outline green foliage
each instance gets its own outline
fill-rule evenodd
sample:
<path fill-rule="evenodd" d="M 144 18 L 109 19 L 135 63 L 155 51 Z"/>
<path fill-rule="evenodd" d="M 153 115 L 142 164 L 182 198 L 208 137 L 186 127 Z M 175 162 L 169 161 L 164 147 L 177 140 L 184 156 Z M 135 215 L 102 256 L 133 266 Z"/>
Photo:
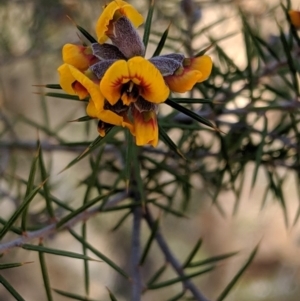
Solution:
<path fill-rule="evenodd" d="M 14 300 L 27 300 L 19 291 L 19 282 L 10 280 L 18 277 L 18 270 L 24 269 L 24 253 L 37 254 L 41 273 L 37 276 L 44 285 L 43 299 L 50 301 L 62 296 L 69 299 L 92 301 L 92 282 L 99 280 L 92 271 L 92 264 L 96 264 L 101 274 L 102 268 L 115 278 L 114 283 L 97 283 L 98 288 L 108 286 L 103 300 L 131 300 L 124 286 L 138 289 L 146 301 L 148 292 L 158 300 L 207 300 L 204 279 L 213 279 L 221 264 L 235 258 L 246 250 L 207 254 L 203 247 L 207 237 L 197 238 L 179 252 L 165 233 L 173 220 L 174 237 L 178 227 L 193 220 L 207 202 L 216 208 L 223 217 L 227 214 L 223 191 L 230 191 L 234 197 L 233 213 L 237 216 L 245 177 L 251 167 L 250 187 L 252 191 L 257 187 L 262 173 L 266 175 L 266 182 L 260 202 L 263 209 L 269 194 L 280 205 L 286 226 L 296 225 L 300 215 L 300 205 L 291 224 L 288 213 L 288 201 L 283 188 L 288 175 L 294 174 L 299 193 L 300 160 L 299 75 L 300 69 L 299 32 L 290 23 L 287 12 L 291 7 L 290 0 L 268 11 L 274 18 L 276 10 L 283 17 L 275 26 L 277 34 L 272 39 L 264 34 L 260 24 L 253 24 L 251 14 L 230 0 L 222 4 L 234 10 L 241 27 L 240 32 L 227 33 L 220 37 L 213 35 L 213 30 L 227 24 L 228 16 L 200 27 L 189 21 L 190 16 L 181 12 L 180 18 L 164 9 L 163 4 L 152 1 L 147 7 L 143 41 L 149 53 L 155 56 L 180 49 L 189 55 L 200 56 L 206 53 L 213 57 L 214 65 L 212 74 L 207 81 L 196 85 L 187 96 L 170 95 L 159 115 L 159 146 L 155 148 L 149 146 L 137 147 L 132 136 L 125 128 L 110 128 L 103 138 L 97 135 L 93 118 L 81 114 L 69 123 L 66 119 L 55 127 L 51 113 L 60 99 L 69 106 L 70 114 L 73 106 L 84 106 L 88 100 L 65 94 L 57 84 L 36 85 L 41 106 L 40 120 L 31 115 L 11 113 L 0 103 L 0 255 L 0 283 Z M 82 262 L 81 282 L 74 285 L 79 290 L 73 292 L 53 288 L 54 273 L 49 267 L 48 258 L 53 255 Z M 46 3 L 41 0 L 33 4 L 35 13 L 42 6 L 42 12 L 36 14 L 36 28 L 30 27 L 29 46 L 25 56 L 32 56 L 37 46 L 35 38 L 42 36 L 41 52 L 59 52 L 47 44 L 47 33 L 56 30 L 47 27 Z M 224 288 L 218 290 L 216 300 L 221 301 L 235 292 L 234 287 L 250 266 L 259 251 L 256 246 L 248 258 Z M 241 64 L 224 49 L 223 42 L 238 34 L 242 36 L 242 51 L 245 55 L 245 65 Z M 1 26 L 0 44 L 6 46 L 0 49 L 0 58 L 13 58 L 13 38 L 4 22 Z M 114 241 L 112 249 L 123 252 L 125 263 L 112 252 L 102 250 L 90 234 L 91 229 L 97 228 L 93 235 L 108 232 L 108 244 Z M 61 184 L 56 180 L 57 174 L 52 172 L 58 152 L 71 152 L 73 159 L 60 161 Z M 59 194 L 70 174 L 77 180 L 76 193 L 69 191 Z M 69 237 L 81 247 L 72 251 L 65 245 L 52 242 L 59 237 Z M 75 22 L 83 43 L 95 43 L 96 38 Z M 34 133 L 38 130 L 38 139 L 28 140 L 18 133 L 24 126 Z M 53 7 L 60 11 L 73 10 L 62 1 L 54 1 Z M 205 36 L 207 41 L 198 49 L 193 49 L 193 42 Z M 8 256 L 15 247 L 21 247 L 16 259 Z M 7 214 L 5 207 L 8 203 L 14 208 L 12 214 Z M 129 235 L 133 236 L 130 255 L 127 244 Z M 179 6 L 171 1 L 164 1 L 179 12 Z M 128 230 L 133 218 L 139 227 Z M 218 7 L 220 1 L 211 1 L 211 6 Z M 203 4 L 203 12 L 209 9 L 209 5 Z M 56 65 L 51 64 L 51 72 L 55 72 Z M 186 236 L 175 238 L 185 242 Z M 8 10 L 8 3 L 2 3 L 3 7 Z M 162 22 L 164 27 L 155 24 Z M 35 68 L 40 69 L 37 61 Z"/>

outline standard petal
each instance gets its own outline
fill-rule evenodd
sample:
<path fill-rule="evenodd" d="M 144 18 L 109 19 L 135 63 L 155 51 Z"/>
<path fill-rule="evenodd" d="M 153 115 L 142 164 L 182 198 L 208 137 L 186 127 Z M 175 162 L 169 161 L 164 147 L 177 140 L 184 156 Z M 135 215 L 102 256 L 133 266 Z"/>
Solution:
<path fill-rule="evenodd" d="M 124 60 L 118 60 L 112 65 L 108 68 L 102 79 L 100 83 L 100 88 L 101 92 L 110 104 L 113 105 L 117 103 L 121 96 L 122 85 L 130 81 L 128 66 L 126 61 Z"/>
<path fill-rule="evenodd" d="M 139 86 L 140 90 L 140 95 L 145 99 L 150 102 L 155 103 L 161 103 L 165 101 L 169 95 L 169 89 L 165 83 L 164 79 L 159 71 L 152 63 L 141 57 L 132 57 L 128 62 L 129 76 L 133 83 Z"/>
<path fill-rule="evenodd" d="M 127 2 L 119 0 L 115 0 L 110 3 L 105 7 L 103 12 L 100 16 L 97 22 L 96 27 L 96 31 L 98 39 L 98 41 L 102 44 L 107 40 L 108 36 L 107 37 L 107 32 L 109 28 L 110 22 L 114 22 L 114 15 L 119 12 L 119 16 L 125 16 L 133 23 L 135 27 L 137 27 L 143 23 L 143 17 L 130 5 Z"/>
<path fill-rule="evenodd" d="M 114 45 L 118 47 L 119 50 L 123 53 L 126 58 L 130 58 L 136 56 L 144 56 L 145 48 L 143 43 L 137 31 L 133 25 L 127 17 L 122 17 L 113 23 L 111 33 L 108 33 L 108 35 Z"/>

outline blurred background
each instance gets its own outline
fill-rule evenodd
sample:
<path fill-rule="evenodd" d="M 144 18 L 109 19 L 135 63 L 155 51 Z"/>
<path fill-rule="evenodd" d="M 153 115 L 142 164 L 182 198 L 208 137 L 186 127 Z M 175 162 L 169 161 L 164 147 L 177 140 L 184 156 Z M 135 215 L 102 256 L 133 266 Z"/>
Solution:
<path fill-rule="evenodd" d="M 43 96 L 45 89 L 39 85 L 58 83 L 57 67 L 62 63 L 61 50 L 64 43 L 80 43 L 76 28 L 70 18 L 93 34 L 95 23 L 106 1 L 97 0 L 23 0 L 0 0 L 0 206 L 0 217 L 7 220 L 15 210 L 18 198 L 25 188 L 10 183 L 7 175 L 14 175 L 26 179 L 35 153 L 37 136 L 41 139 L 50 177 L 53 194 L 67 202 L 74 202 L 84 191 L 77 185 L 86 175 L 88 162 L 83 160 L 65 172 L 58 174 L 83 148 L 54 147 L 52 143 L 59 141 L 56 134 L 64 141 L 71 142 L 96 139 L 96 124 L 71 123 L 67 122 L 84 115 L 85 108 L 81 103 Z M 265 197 L 266 188 L 269 184 L 267 175 L 259 169 L 254 189 L 251 185 L 255 164 L 250 162 L 245 168 L 237 211 L 234 193 L 229 189 L 223 189 L 218 198 L 222 211 L 212 204 L 211 197 L 205 182 L 198 179 L 193 182 L 194 187 L 187 214 L 189 218 L 179 220 L 169 215 L 164 218 L 162 229 L 177 257 L 182 261 L 200 236 L 203 240 L 199 259 L 232 252 L 240 252 L 235 256 L 221 262 L 215 270 L 209 274 L 194 279 L 195 283 L 210 300 L 214 300 L 237 272 L 256 245 L 261 244 L 254 261 L 227 299 L 234 301 L 280 301 L 298 301 L 300 294 L 300 222 L 295 222 L 299 206 L 299 190 L 297 173 L 276 165 L 279 176 L 284 176 L 282 191 L 286 201 L 286 219 L 281 205 L 271 193 Z M 285 17 L 278 0 L 226 0 L 194 1 L 192 8 L 186 7 L 188 1 L 156 1 L 156 10 L 147 54 L 152 54 L 162 33 L 171 23 L 170 36 L 162 53 L 179 52 L 189 54 L 196 53 L 210 45 L 213 38 L 236 66 L 242 69 L 247 66 L 247 56 L 243 39 L 239 10 L 243 11 L 249 23 L 257 27 L 264 39 L 276 47 L 279 35 L 277 23 L 287 30 Z M 119 213 L 111 213 L 104 216 L 99 215 L 89 220 L 89 236 L 94 246 L 111 257 L 123 267 L 127 266 L 130 247 L 130 223 L 126 223 L 116 232 L 111 232 Z M 23 250 L 15 249 L 0 260 L 23 261 L 34 261 L 17 270 L 0 271 L 27 300 L 46 300 L 37 255 Z M 48 255 L 47 259 L 52 287 L 84 295 L 81 261 Z M 108 300 L 106 286 L 112 289 L 119 300 L 129 300 L 129 286 L 118 275 L 103 263 L 91 263 L 91 298 L 95 300 Z M 65 232 L 47 239 L 53 248 L 64 249 L 81 252 L 81 246 Z M 37 200 L 32 207 L 31 218 L 37 223 L 44 223 Z M 146 17 L 149 4 L 147 0 L 135 1 L 129 1 Z M 0 284 L 0 301 L 15 300 Z M 279 112 L 268 112 L 269 127 L 278 121 Z M 222 63 L 212 46 L 208 53 L 217 65 Z M 161 289 L 161 300 L 167 300 L 171 289 Z M 159 257 L 148 263 L 149 274 L 153 269 L 154 262 L 163 260 L 159 252 Z M 241 95 L 236 101 L 236 108 L 244 105 L 246 97 Z M 201 159 L 208 167 L 216 163 L 205 157 Z M 154 300 L 154 292 L 148 292 L 143 300 Z M 191 27 L 200 34 L 192 38 L 188 33 Z M 230 123 L 235 116 L 225 115 L 222 120 Z M 295 9 L 300 9 L 299 2 L 295 0 L 291 2 Z M 66 300 L 63 296 L 55 295 L 55 301 Z M 167 114 L 169 108 L 162 106 L 161 114 Z M 175 141 L 177 134 L 175 129 L 171 134 Z M 194 96 L 201 96 L 200 91 L 196 91 Z M 227 84 L 220 81 L 220 86 Z M 240 87 L 237 82 L 236 91 Z"/>

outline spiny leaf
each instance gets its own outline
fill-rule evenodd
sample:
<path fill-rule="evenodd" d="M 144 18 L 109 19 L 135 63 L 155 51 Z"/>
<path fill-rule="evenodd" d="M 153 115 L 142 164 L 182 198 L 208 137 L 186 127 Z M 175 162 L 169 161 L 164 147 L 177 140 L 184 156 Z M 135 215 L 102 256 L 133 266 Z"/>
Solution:
<path fill-rule="evenodd" d="M 105 137 L 102 137 L 98 136 L 86 149 L 86 150 L 73 160 L 60 172 L 62 172 L 66 170 L 71 167 L 89 154 L 97 148 L 101 146 L 103 144 L 112 136 L 116 133 L 116 130 L 114 128 L 107 133 Z"/>
<path fill-rule="evenodd" d="M 27 264 L 34 263 L 32 262 L 22 262 L 20 263 L 0 263 L 0 270 L 7 269 L 9 269 L 22 266 Z"/>
<path fill-rule="evenodd" d="M 157 47 L 152 56 L 153 57 L 160 55 L 161 52 L 164 47 L 166 41 L 168 36 L 169 31 L 171 24 L 170 24 L 164 32 L 158 44 L 157 43 Z"/>
<path fill-rule="evenodd" d="M 189 263 L 187 266 L 189 268 L 198 267 L 204 265 L 213 263 L 217 263 L 218 262 L 234 256 L 240 252 L 230 252 L 232 253 L 224 254 L 220 255 L 211 257 L 207 259 L 196 262 Z"/>
<path fill-rule="evenodd" d="M 213 270 L 214 268 L 215 267 L 211 267 L 197 272 L 195 273 L 185 275 L 180 277 L 174 278 L 170 280 L 165 281 L 160 283 L 150 285 L 149 284 L 147 288 L 151 290 L 156 289 L 157 289 L 169 286 L 192 278 L 209 272 Z"/>
<path fill-rule="evenodd" d="M 154 9 L 154 0 L 152 0 L 150 6 L 148 10 L 148 12 L 145 24 L 143 40 L 143 44 L 145 45 L 145 51 L 146 51 L 148 43 L 151 30 L 152 20 Z"/>
<path fill-rule="evenodd" d="M 182 298 L 185 294 L 186 292 L 184 289 L 183 291 L 171 298 L 166 301 L 171 301 L 184 300 Z"/>
<path fill-rule="evenodd" d="M 144 188 L 143 180 L 141 172 L 140 160 L 139 155 L 140 149 L 138 146 L 134 145 L 133 145 L 132 149 L 132 153 L 133 157 L 132 156 L 133 162 L 133 174 L 134 172 L 133 178 L 135 182 L 135 186 L 137 189 L 137 191 L 134 191 L 134 192 L 138 199 L 135 200 L 135 202 L 141 202 L 142 204 L 142 206 L 144 206 L 146 202 L 146 198 Z"/>
<path fill-rule="evenodd" d="M 196 54 L 195 57 L 199 57 L 202 56 L 215 45 L 211 44 Z"/>
<path fill-rule="evenodd" d="M 82 27 L 76 24 L 77 29 L 82 33 L 84 37 L 92 43 L 97 43 L 97 40 L 91 35 Z"/>
<path fill-rule="evenodd" d="M 34 185 L 34 181 L 37 167 L 37 163 L 39 158 L 40 149 L 40 145 L 38 145 L 38 150 L 36 155 L 32 162 L 29 175 L 28 178 L 26 190 L 25 194 L 25 198 L 28 196 L 33 189 Z M 21 226 L 23 231 L 26 231 L 27 225 L 27 217 L 28 207 L 26 207 L 23 212 L 22 215 L 22 219 Z M 44 178 L 43 180 L 45 180 Z"/>
<path fill-rule="evenodd" d="M 189 181 L 182 175 L 177 174 L 175 170 L 172 167 L 165 163 L 165 161 L 158 162 L 155 160 L 147 156 L 147 157 L 143 155 L 141 158 L 145 159 L 152 163 L 154 165 L 158 167 L 160 169 L 158 170 L 163 170 L 167 172 L 171 175 L 172 175 L 180 182 L 185 182 L 185 183 L 190 185 Z"/>
<path fill-rule="evenodd" d="M 184 263 L 183 263 L 182 267 L 184 268 L 188 266 L 193 259 L 196 254 L 200 248 L 202 244 L 202 240 L 203 239 L 199 238 L 196 244 L 191 252 Z"/>
<path fill-rule="evenodd" d="M 178 217 L 188 218 L 185 214 L 179 211 L 173 209 L 169 206 L 166 206 L 157 202 L 158 201 L 153 201 L 153 204 L 158 207 L 171 214 Z"/>
<path fill-rule="evenodd" d="M 219 131 L 210 121 L 202 117 L 190 110 L 171 100 L 172 99 L 167 99 L 165 102 L 165 103 L 178 111 L 179 111 L 197 121 L 207 126 L 212 128 L 217 131 Z"/>
<path fill-rule="evenodd" d="M 0 282 L 14 298 L 18 301 L 25 301 L 21 295 L 16 291 L 6 279 L 0 274 Z"/>
<path fill-rule="evenodd" d="M 92 120 L 96 119 L 95 118 L 88 116 L 84 116 L 73 120 L 68 121 L 70 122 L 86 122 Z"/>
<path fill-rule="evenodd" d="M 19 235 L 22 235 L 23 233 L 22 229 L 14 226 L 11 226 L 10 228 L 10 232 L 11 230 L 14 234 L 15 233 Z M 5 225 L 7 222 L 7 220 L 4 220 L 1 216 L 0 218 L 0 223 L 1 225 Z"/>
<path fill-rule="evenodd" d="M 297 95 L 298 97 L 300 93 L 298 80 L 297 75 L 297 71 L 295 67 L 295 62 L 294 64 L 293 58 L 291 54 L 291 50 L 289 46 L 285 36 L 284 33 L 280 27 L 279 26 L 280 32 L 280 37 L 287 59 L 288 64 L 292 77 L 294 87 L 296 96 Z"/>
<path fill-rule="evenodd" d="M 216 301 L 220 301 L 224 300 L 233 287 L 237 282 L 250 265 L 255 257 L 258 250 L 259 245 L 257 245 L 251 253 L 247 261 L 233 278 L 220 295 L 217 299 Z"/>
<path fill-rule="evenodd" d="M 166 145 L 168 145 L 170 149 L 171 149 L 178 155 L 182 158 L 185 159 L 184 155 L 181 152 L 176 145 L 168 135 L 166 131 L 159 125 L 159 135 L 161 139 L 162 140 L 164 141 Z"/>
<path fill-rule="evenodd" d="M 28 118 L 24 116 L 20 116 L 20 118 L 23 122 L 36 128 L 40 130 L 50 136 L 55 137 L 55 139 L 61 143 L 63 143 L 63 139 L 58 136 L 57 133 L 57 132 L 51 130 L 46 126 L 40 125 L 39 123 L 32 121 L 34 120 L 28 119 Z"/>
<path fill-rule="evenodd" d="M 255 157 L 255 169 L 253 173 L 252 180 L 251 188 L 253 189 L 255 184 L 259 168 L 260 168 L 262 158 L 263 154 L 263 148 L 265 144 L 265 139 L 268 133 L 268 120 L 266 116 L 264 116 L 264 126 L 261 137 L 261 141 L 256 152 Z"/>
<path fill-rule="evenodd" d="M 125 182 L 127 192 L 130 182 L 130 176 L 131 178 L 133 160 L 134 152 L 133 148 L 135 147 L 134 144 L 134 140 L 130 132 L 128 131 L 126 131 L 126 139 L 127 143 L 126 154 L 126 158 L 124 171 L 125 175 Z"/>
<path fill-rule="evenodd" d="M 168 266 L 168 263 L 165 263 L 161 268 L 160 267 L 149 280 L 147 283 L 147 286 L 150 286 L 156 282 L 162 275 L 165 271 Z"/>
<path fill-rule="evenodd" d="M 129 211 L 125 213 L 122 217 L 111 230 L 111 231 L 115 231 L 120 228 L 129 216 L 131 216 L 131 213 L 133 212 Z"/>
<path fill-rule="evenodd" d="M 54 218 L 55 216 L 50 195 L 50 190 L 47 182 L 46 181 L 48 177 L 43 157 L 43 151 L 40 144 L 40 142 L 38 139 L 38 143 L 40 151 L 39 151 L 38 155 L 40 168 L 41 178 L 45 183 L 43 187 L 44 199 L 45 197 L 46 204 L 46 208 L 48 213 L 51 218 Z"/>
<path fill-rule="evenodd" d="M 50 285 L 50 281 L 49 279 L 47 267 L 44 254 L 43 252 L 39 252 L 39 259 L 42 272 L 43 279 L 44 285 L 46 291 L 47 299 L 48 301 L 52 301 L 53 300 Z M 39 245 L 42 246 L 43 246 L 41 242 Z"/>
<path fill-rule="evenodd" d="M 69 230 L 69 231 L 73 237 L 74 237 L 82 244 L 93 253 L 98 257 L 105 262 L 111 267 L 123 276 L 128 279 L 129 279 L 129 276 L 118 266 L 111 260 L 110 259 L 95 248 L 86 241 L 75 232 L 73 230 Z"/>
<path fill-rule="evenodd" d="M 71 95 L 63 93 L 50 92 L 46 92 L 48 93 L 45 93 L 45 96 L 57 98 L 64 99 L 73 100 L 75 101 L 86 102 L 89 100 L 87 99 L 82 99 L 84 100 L 78 99 L 80 98 L 76 95 Z"/>
<path fill-rule="evenodd" d="M 117 299 L 109 289 L 107 286 L 106 288 L 109 294 L 111 301 L 117 301 Z"/>
<path fill-rule="evenodd" d="M 91 298 L 81 296 L 73 293 L 67 292 L 57 289 L 53 289 L 56 293 L 60 295 L 74 300 L 85 301 L 98 301 L 100 300 L 90 299 Z"/>
<path fill-rule="evenodd" d="M 153 242 L 159 226 L 159 217 L 154 223 L 154 224 L 151 230 L 151 234 L 147 242 L 144 250 L 141 257 L 140 261 L 140 265 L 144 265 L 143 264 L 145 261 L 151 246 Z"/>
<path fill-rule="evenodd" d="M 44 184 L 46 182 L 43 182 L 43 183 L 31 191 L 31 192 L 24 200 L 16 210 L 11 217 L 3 227 L 0 232 L 0 238 L 1 240 L 4 236 L 10 229 L 14 223 L 27 207 L 34 197 Z"/>
<path fill-rule="evenodd" d="M 66 224 L 66 223 L 79 214 L 83 212 L 89 208 L 97 203 L 104 198 L 106 198 L 113 194 L 114 193 L 112 190 L 112 192 L 99 196 L 85 203 L 79 208 L 73 211 L 63 218 L 57 223 L 56 228 L 58 229 Z"/>
<path fill-rule="evenodd" d="M 169 98 L 173 101 L 177 103 L 194 104 L 199 104 L 197 103 L 206 104 L 211 104 L 213 101 L 211 99 L 195 98 L 175 98 L 171 97 L 173 98 Z"/>
<path fill-rule="evenodd" d="M 71 258 L 80 259 L 85 259 L 93 261 L 98 261 L 96 260 L 91 258 L 80 254 L 68 251 L 61 250 L 55 249 L 50 248 L 39 245 L 35 245 L 26 244 L 22 245 L 22 247 L 23 249 L 33 251 L 42 252 L 54 255 L 62 256 Z"/>

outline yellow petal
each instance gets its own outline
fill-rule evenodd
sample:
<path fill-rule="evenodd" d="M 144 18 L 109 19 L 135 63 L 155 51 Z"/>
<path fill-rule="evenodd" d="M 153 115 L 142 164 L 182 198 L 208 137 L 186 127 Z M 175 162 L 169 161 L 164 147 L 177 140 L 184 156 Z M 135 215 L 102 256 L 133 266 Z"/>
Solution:
<path fill-rule="evenodd" d="M 144 20 L 143 16 L 139 13 L 137 12 L 135 8 L 124 1 L 118 1 L 123 3 L 123 5 L 120 10 L 121 14 L 124 16 L 125 16 L 131 21 L 134 26 L 134 27 L 138 28 L 144 21 Z"/>
<path fill-rule="evenodd" d="M 135 27 L 137 27 L 143 23 L 143 17 L 130 5 L 127 2 L 119 0 L 115 0 L 110 3 L 105 7 L 103 12 L 100 16 L 97 22 L 96 27 L 96 31 L 99 43 L 104 43 L 108 38 L 106 34 L 109 26 L 109 22 L 113 21 L 115 13 L 118 11 L 121 15 L 125 16 L 132 22 Z"/>
<path fill-rule="evenodd" d="M 191 69 L 200 71 L 202 75 L 201 79 L 196 82 L 201 82 L 206 80 L 210 75 L 212 70 L 212 60 L 209 56 L 205 55 L 191 59 L 191 63 L 189 67 Z"/>
<path fill-rule="evenodd" d="M 134 109 L 132 110 L 133 114 L 134 124 L 135 129 L 136 143 L 139 146 L 141 146 L 149 144 L 155 147 L 157 146 L 158 142 L 158 130 L 157 117 L 155 111 L 139 112 L 138 110 Z"/>
<path fill-rule="evenodd" d="M 75 81 L 72 85 L 73 88 L 76 93 L 81 100 L 86 98 L 88 95 L 89 94 L 85 87 L 81 85 L 78 81 Z"/>
<path fill-rule="evenodd" d="M 66 64 L 62 64 L 58 69 L 59 74 L 60 78 L 60 85 L 65 92 L 72 95 L 78 95 L 79 98 L 82 99 L 86 98 L 88 96 L 88 92 L 85 87 L 80 84 L 75 78 L 70 70 L 70 65 Z M 77 72 L 81 73 L 80 71 Z"/>
<path fill-rule="evenodd" d="M 103 77 L 100 83 L 100 88 L 101 92 L 111 105 L 113 105 L 117 103 L 121 96 L 121 93 L 122 85 L 130 81 L 128 68 L 127 63 L 125 60 L 118 60 L 108 68 Z"/>
<path fill-rule="evenodd" d="M 59 74 L 59 83 L 63 90 L 69 94 L 73 95 L 77 95 L 76 94 L 72 86 L 75 81 L 76 81 L 74 77 L 71 73 L 68 64 L 62 64 L 57 70 Z"/>
<path fill-rule="evenodd" d="M 196 83 L 200 83 L 208 78 L 211 72 L 212 68 L 212 61 L 210 57 L 206 55 L 195 58 L 187 59 L 184 60 L 184 67 L 175 72 L 175 74 L 170 76 L 164 77 L 170 89 L 174 92 L 184 93 L 185 92 L 191 90 Z"/>
<path fill-rule="evenodd" d="M 95 83 L 84 74 L 74 67 L 70 65 L 68 65 L 70 71 L 72 75 L 88 92 L 94 103 L 97 110 L 103 110 L 104 102 L 104 98 L 100 91 L 99 86 L 99 85 Z"/>
<path fill-rule="evenodd" d="M 296 29 L 300 28 L 300 11 L 293 10 L 289 10 L 289 12 L 288 12 L 291 22 Z"/>
<path fill-rule="evenodd" d="M 69 64 L 82 71 L 86 70 L 94 61 L 95 63 L 95 59 L 90 48 L 79 45 L 69 44 L 65 44 L 63 47 L 62 52 L 63 62 Z"/>
<path fill-rule="evenodd" d="M 160 72 L 152 63 L 145 59 L 137 56 L 130 59 L 128 62 L 129 75 L 132 82 L 139 86 L 140 90 L 140 95 L 145 99 L 150 102 L 155 103 L 161 103 L 165 101 L 169 95 L 169 89 L 165 83 L 164 79 Z"/>
<path fill-rule="evenodd" d="M 193 87 L 202 77 L 202 73 L 196 70 L 192 70 L 187 72 L 183 71 L 184 72 L 180 75 L 174 75 L 165 77 L 165 79 L 171 91 L 181 93 L 183 93 L 187 91 L 190 91 Z"/>

